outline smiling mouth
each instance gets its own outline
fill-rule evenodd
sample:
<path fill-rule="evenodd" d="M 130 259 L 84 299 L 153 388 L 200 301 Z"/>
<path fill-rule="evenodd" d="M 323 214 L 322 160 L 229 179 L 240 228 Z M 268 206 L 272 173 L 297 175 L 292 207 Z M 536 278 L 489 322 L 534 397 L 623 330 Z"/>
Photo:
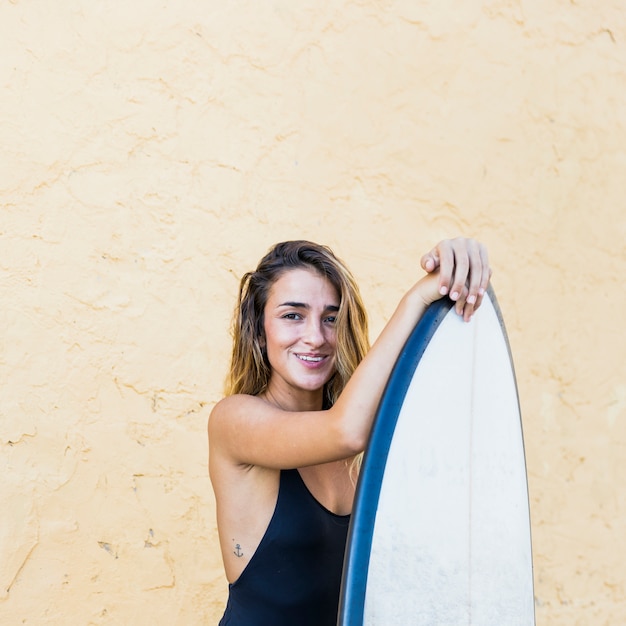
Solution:
<path fill-rule="evenodd" d="M 295 356 L 299 359 L 306 362 L 316 363 L 320 362 L 326 358 L 326 356 L 312 356 L 296 354 Z"/>

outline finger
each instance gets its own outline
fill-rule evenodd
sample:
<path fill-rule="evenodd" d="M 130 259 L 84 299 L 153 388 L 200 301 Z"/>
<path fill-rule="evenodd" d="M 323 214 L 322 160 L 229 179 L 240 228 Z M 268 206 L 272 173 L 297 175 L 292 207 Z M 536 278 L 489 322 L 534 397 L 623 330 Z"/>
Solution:
<path fill-rule="evenodd" d="M 468 288 L 465 286 L 459 298 L 455 303 L 455 310 L 458 315 L 462 317 L 465 322 L 469 322 L 474 314 L 475 310 L 475 306 L 467 301 L 467 297 L 469 293 Z"/>
<path fill-rule="evenodd" d="M 439 252 L 436 246 L 430 251 L 422 256 L 421 261 L 421 266 L 426 272 L 430 273 L 434 271 L 438 268 L 440 263 Z"/>
<path fill-rule="evenodd" d="M 436 247 L 439 260 L 440 275 L 439 276 L 439 292 L 443 297 L 450 292 L 450 287 L 452 283 L 455 264 L 455 256 L 452 247 L 452 242 L 448 240 L 443 240 Z"/>
<path fill-rule="evenodd" d="M 476 309 L 475 305 L 474 305 L 467 303 L 466 304 L 463 311 L 463 318 L 465 322 L 469 322 L 472 318 L 474 314 Z"/>
<path fill-rule="evenodd" d="M 493 273 L 489 263 L 489 259 L 487 250 L 485 246 L 481 244 L 479 247 L 479 251 L 481 256 L 482 269 L 479 289 L 478 290 L 478 297 L 475 305 L 475 309 L 479 308 L 482 302 L 484 294 L 485 294 L 489 286 L 490 280 Z"/>
<path fill-rule="evenodd" d="M 457 238 L 452 242 L 452 246 L 454 258 L 451 270 L 453 273 L 452 283 L 450 287 L 450 298 L 454 301 L 458 301 L 463 293 L 465 287 L 469 272 L 470 263 L 467 246 L 467 240 L 461 238 Z M 443 260 L 442 262 L 442 272 L 443 270 Z"/>
<path fill-rule="evenodd" d="M 459 316 L 463 316 L 465 307 L 468 306 L 466 301 L 468 293 L 468 290 L 466 286 L 464 286 L 459 295 L 457 300 L 456 300 L 454 305 L 455 311 Z"/>
<path fill-rule="evenodd" d="M 460 295 L 458 300 L 454 303 L 454 307 L 456 314 L 463 318 L 464 322 L 469 322 L 474 314 L 475 310 L 475 306 L 467 301 L 467 297 L 469 293 L 468 288 L 464 286 L 464 288 Z"/>
<path fill-rule="evenodd" d="M 481 245 L 475 240 L 469 238 L 466 242 L 466 249 L 468 254 L 469 264 L 469 275 L 467 280 L 468 292 L 467 302 L 471 305 L 475 305 L 477 301 L 483 275 L 482 268 L 483 260 L 480 251 Z"/>

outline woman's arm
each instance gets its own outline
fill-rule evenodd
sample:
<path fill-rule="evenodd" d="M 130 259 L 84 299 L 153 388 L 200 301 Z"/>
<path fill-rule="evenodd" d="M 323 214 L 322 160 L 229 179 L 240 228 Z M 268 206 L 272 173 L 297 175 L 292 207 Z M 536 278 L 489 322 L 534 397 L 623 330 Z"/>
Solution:
<path fill-rule="evenodd" d="M 467 321 L 479 305 L 491 274 L 484 246 L 472 240 L 456 239 L 441 242 L 422 258 L 422 266 L 429 273 L 407 292 L 371 349 L 356 370 L 333 407 L 324 411 L 298 412 L 283 411 L 261 398 L 243 395 L 227 397 L 216 405 L 209 420 L 211 454 L 239 465 L 254 465 L 277 469 L 319 464 L 353 456 L 364 449 L 381 396 L 396 359 L 411 332 L 429 304 L 448 293 L 456 303 L 456 309 Z"/>

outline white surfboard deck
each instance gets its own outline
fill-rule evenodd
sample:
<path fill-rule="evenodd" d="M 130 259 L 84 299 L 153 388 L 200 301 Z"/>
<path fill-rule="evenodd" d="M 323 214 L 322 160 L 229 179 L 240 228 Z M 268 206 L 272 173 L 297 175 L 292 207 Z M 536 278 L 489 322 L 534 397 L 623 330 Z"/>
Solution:
<path fill-rule="evenodd" d="M 348 538 L 338 624 L 345 626 L 531 626 L 535 623 L 529 507 L 522 429 L 516 383 L 507 337 L 495 296 L 490 288 L 472 322 L 464 323 L 445 300 L 431 306 L 415 329 L 398 360 L 384 394 L 363 463 Z"/>

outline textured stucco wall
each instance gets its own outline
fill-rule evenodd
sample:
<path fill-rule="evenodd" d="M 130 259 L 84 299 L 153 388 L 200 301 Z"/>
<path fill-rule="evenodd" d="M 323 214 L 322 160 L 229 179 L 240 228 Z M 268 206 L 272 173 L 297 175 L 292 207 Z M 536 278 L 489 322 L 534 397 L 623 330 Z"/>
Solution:
<path fill-rule="evenodd" d="M 302 236 L 330 244 L 350 264 L 361 283 L 376 334 L 405 288 L 418 276 L 418 256 L 440 237 L 461 233 L 479 236 L 489 245 L 495 270 L 494 284 L 505 315 L 516 362 L 524 418 L 532 513 L 538 626 L 626 624 L 626 392 L 624 310 L 626 155 L 626 11 L 623 0 L 347 1 L 196 1 L 16 0 L 0 3 L 0 530 L 0 624 L 195 625 L 216 623 L 225 595 L 206 465 L 206 416 L 219 395 L 229 353 L 228 326 L 238 279 L 274 241 Z"/>

